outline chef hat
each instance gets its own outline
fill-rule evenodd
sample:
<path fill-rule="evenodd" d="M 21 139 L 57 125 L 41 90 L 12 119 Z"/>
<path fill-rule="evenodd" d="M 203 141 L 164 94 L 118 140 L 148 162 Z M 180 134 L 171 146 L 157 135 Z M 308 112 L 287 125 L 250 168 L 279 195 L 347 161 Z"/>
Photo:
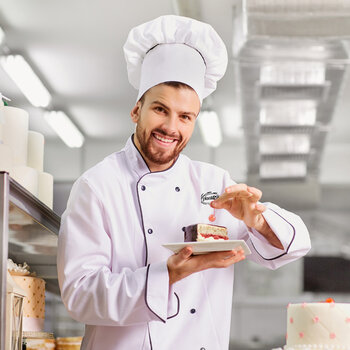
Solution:
<path fill-rule="evenodd" d="M 201 102 L 216 89 L 216 83 L 224 75 L 227 65 L 227 53 L 225 45 L 215 30 L 208 24 L 186 17 L 171 15 L 166 15 L 133 28 L 130 32 L 124 47 L 124 51 L 127 67 L 129 81 L 135 88 L 139 90 L 137 100 L 149 89 L 154 86 L 167 81 L 175 81 L 187 84 L 195 90 Z"/>

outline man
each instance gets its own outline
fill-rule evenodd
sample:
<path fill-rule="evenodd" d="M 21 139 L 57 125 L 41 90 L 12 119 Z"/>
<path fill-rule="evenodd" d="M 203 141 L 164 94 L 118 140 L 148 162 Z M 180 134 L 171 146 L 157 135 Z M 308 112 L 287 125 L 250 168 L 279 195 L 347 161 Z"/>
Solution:
<path fill-rule="evenodd" d="M 175 16 L 164 16 L 133 29 L 124 47 L 130 82 L 139 89 L 136 105 L 131 112 L 131 119 L 136 125 L 135 134 L 130 137 L 124 149 L 108 157 L 80 177 L 74 185 L 64 214 L 59 237 L 58 268 L 62 298 L 72 317 L 86 325 L 82 349 L 124 350 L 129 349 L 202 349 L 219 350 L 228 349 L 233 282 L 233 264 L 245 258 L 243 250 L 210 253 L 193 257 L 191 247 L 184 248 L 177 254 L 172 254 L 161 244 L 183 241 L 183 226 L 207 221 L 214 208 L 223 210 L 216 210 L 216 224 L 227 227 L 231 239 L 244 239 L 253 253 L 247 257 L 266 267 L 274 269 L 302 256 L 311 248 L 307 229 L 299 217 L 272 204 L 260 204 L 261 191 L 243 184 L 234 184 L 227 172 L 215 166 L 191 160 L 180 153 L 191 137 L 203 98 L 211 93 L 226 69 L 227 59 L 226 49 L 217 34 L 209 25 L 187 18 Z M 201 195 L 208 193 L 223 194 L 209 205 L 201 203 Z"/>

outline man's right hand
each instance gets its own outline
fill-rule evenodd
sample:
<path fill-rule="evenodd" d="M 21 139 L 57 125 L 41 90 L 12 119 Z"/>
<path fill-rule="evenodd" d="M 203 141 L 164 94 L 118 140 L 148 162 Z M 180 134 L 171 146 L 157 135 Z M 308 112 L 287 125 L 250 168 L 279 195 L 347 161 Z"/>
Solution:
<path fill-rule="evenodd" d="M 194 273 L 211 268 L 225 268 L 246 258 L 243 249 L 228 251 L 214 252 L 196 256 L 192 255 L 192 247 L 185 247 L 176 254 L 170 256 L 167 262 L 169 277 L 169 283 L 170 285 Z"/>

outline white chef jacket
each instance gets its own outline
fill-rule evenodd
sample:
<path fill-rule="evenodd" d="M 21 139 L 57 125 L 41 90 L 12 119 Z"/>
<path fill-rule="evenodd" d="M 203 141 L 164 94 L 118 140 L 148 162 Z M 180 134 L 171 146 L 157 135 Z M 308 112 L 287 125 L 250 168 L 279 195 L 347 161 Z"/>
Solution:
<path fill-rule="evenodd" d="M 202 222 L 206 223 L 213 210 L 210 206 L 201 202 L 201 195 L 213 192 L 221 194 L 227 186 L 234 184 L 227 172 L 214 165 L 190 160 L 186 155 L 180 155 L 172 167 L 162 172 L 151 172 L 135 145 L 131 136 L 122 150 L 109 156 L 81 176 L 73 186 L 66 210 L 62 216 L 58 247 L 58 274 L 62 299 L 71 317 L 86 325 L 82 350 L 169 350 L 173 349 L 198 350 L 219 350 L 228 349 L 231 314 L 234 266 L 220 269 L 210 269 L 193 274 L 169 287 L 167 260 L 172 253 L 161 245 L 170 242 L 182 242 L 184 238 L 183 227 Z M 308 231 L 299 217 L 270 203 L 265 203 L 268 208 L 263 215 L 283 245 L 284 250 L 273 247 L 257 231 L 248 229 L 244 223 L 230 215 L 226 210 L 216 210 L 216 223 L 227 227 L 230 239 L 244 239 L 253 252 L 247 258 L 269 268 L 274 269 L 305 255 L 310 248 Z"/>

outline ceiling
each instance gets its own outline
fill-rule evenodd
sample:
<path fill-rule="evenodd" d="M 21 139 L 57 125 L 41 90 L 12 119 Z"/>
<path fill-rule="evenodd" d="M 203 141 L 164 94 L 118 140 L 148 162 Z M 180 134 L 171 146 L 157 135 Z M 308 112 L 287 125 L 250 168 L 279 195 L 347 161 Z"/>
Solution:
<path fill-rule="evenodd" d="M 125 63 L 122 48 L 130 28 L 164 14 L 180 14 L 203 20 L 213 26 L 223 39 L 228 49 L 230 60 L 226 75 L 218 84 L 218 88 L 206 104 L 218 111 L 224 130 L 224 144 L 229 145 L 240 139 L 244 142 L 240 126 L 242 117 L 246 133 L 249 125 L 249 115 L 239 111 L 241 102 L 237 96 L 237 92 L 247 91 L 244 97 L 249 103 L 254 103 L 238 75 L 239 57 L 233 53 L 234 21 L 239 0 L 221 0 L 217 2 L 206 0 L 153 0 L 145 2 L 140 0 L 118 1 L 106 0 L 102 2 L 95 0 L 56 1 L 38 0 L 25 1 L 21 0 L 2 0 L 0 7 L 0 24 L 6 35 L 5 43 L 1 53 L 20 53 L 26 58 L 52 94 L 52 103 L 49 109 L 64 110 L 71 118 L 88 140 L 124 140 L 135 129 L 129 118 L 129 112 L 135 102 L 136 92 L 128 82 Z M 347 79 L 348 71 L 344 69 L 344 82 L 334 98 L 334 111 L 326 127 L 327 134 L 319 148 L 320 152 L 333 145 L 340 145 L 350 150 L 350 121 L 348 117 L 350 106 L 350 84 Z M 48 140 L 58 138 L 43 119 L 43 109 L 32 108 L 0 67 L 0 91 L 14 101 L 13 105 L 26 109 L 30 114 L 30 128 L 43 133 Z M 193 137 L 195 142 L 202 143 L 200 133 L 196 131 Z M 317 1 L 310 0 L 305 2 L 317 6 Z M 248 69 L 247 77 L 252 75 Z M 254 0 L 250 4 L 260 3 Z"/>

